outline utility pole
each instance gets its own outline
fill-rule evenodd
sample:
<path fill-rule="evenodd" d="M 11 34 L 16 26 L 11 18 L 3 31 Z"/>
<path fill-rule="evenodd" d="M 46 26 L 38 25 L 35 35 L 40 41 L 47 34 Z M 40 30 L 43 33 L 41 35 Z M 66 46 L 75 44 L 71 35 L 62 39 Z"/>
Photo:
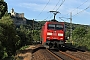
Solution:
<path fill-rule="evenodd" d="M 70 14 L 70 18 L 60 17 L 59 18 L 64 21 L 63 19 L 60 18 L 70 19 L 70 43 L 71 41 L 73 45 L 72 36 L 72 11 Z"/>
<path fill-rule="evenodd" d="M 70 14 L 70 40 L 72 43 L 73 45 L 72 36 L 72 11 Z"/>
<path fill-rule="evenodd" d="M 55 20 L 56 14 L 61 12 L 55 11 L 48 11 L 54 14 L 54 19 L 52 20 Z"/>
<path fill-rule="evenodd" d="M 34 18 L 33 20 L 33 38 L 34 36 Z"/>

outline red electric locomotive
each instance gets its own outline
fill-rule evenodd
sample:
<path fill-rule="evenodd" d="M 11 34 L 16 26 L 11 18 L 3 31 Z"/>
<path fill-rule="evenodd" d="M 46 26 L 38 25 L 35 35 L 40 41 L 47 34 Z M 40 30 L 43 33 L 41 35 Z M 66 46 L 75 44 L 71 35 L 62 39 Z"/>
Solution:
<path fill-rule="evenodd" d="M 42 43 L 45 47 L 50 48 L 55 47 L 53 48 L 61 47 L 61 44 L 62 46 L 65 42 L 65 26 L 64 22 L 57 22 L 50 21 L 46 22 L 42 27 L 41 34 Z"/>

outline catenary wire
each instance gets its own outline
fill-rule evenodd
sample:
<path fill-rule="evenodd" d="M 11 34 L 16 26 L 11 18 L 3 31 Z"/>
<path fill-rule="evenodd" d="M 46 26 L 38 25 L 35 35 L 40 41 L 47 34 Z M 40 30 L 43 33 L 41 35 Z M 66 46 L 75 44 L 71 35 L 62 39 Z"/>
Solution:
<path fill-rule="evenodd" d="M 50 0 L 49 0 L 45 6 L 42 10 L 37 17 L 38 18 L 47 6 L 49 4 Z"/>
<path fill-rule="evenodd" d="M 60 0 L 59 0 L 53 9 L 54 10 L 57 6 L 59 4 Z M 48 15 L 45 19 L 45 20 L 49 18 L 49 17 Z"/>
<path fill-rule="evenodd" d="M 61 6 L 62 6 L 65 1 L 66 0 L 62 0 L 62 2 L 56 10 L 57 12 L 58 10 Z M 52 17 L 51 15 L 50 18 Z"/>
<path fill-rule="evenodd" d="M 62 2 L 56 10 L 56 11 L 62 6 L 65 1 L 65 0 L 62 1 Z"/>
<path fill-rule="evenodd" d="M 87 0 L 84 2 L 75 9 L 70 12 L 73 12 L 74 11 L 83 5 L 89 1 Z M 67 15 L 70 13 L 66 14 Z"/>
<path fill-rule="evenodd" d="M 83 10 L 79 12 L 74 15 L 73 16 L 77 15 L 81 13 L 90 8 L 90 5 L 84 9 Z"/>
<path fill-rule="evenodd" d="M 59 4 L 60 0 L 59 0 L 53 9 L 54 10 L 57 6 Z"/>
<path fill-rule="evenodd" d="M 73 17 L 81 13 L 90 8 L 90 4 L 89 6 L 82 10 L 83 11 L 78 12 L 74 15 L 71 17 Z M 83 5 L 87 2 L 89 1 L 87 0 L 86 1 L 77 7 L 77 9 Z M 72 9 L 72 12 L 76 10 L 75 8 L 73 11 Z M 62 20 L 61 17 L 60 19 Z M 65 22 L 64 19 L 63 21 Z M 68 15 L 68 14 L 67 13 L 67 15 Z"/>
<path fill-rule="evenodd" d="M 62 6 L 65 1 L 66 0 L 62 0 L 62 2 L 56 10 L 56 11 Z M 59 3 L 58 1 L 57 5 Z M 51 15 L 50 18 L 52 17 Z"/>

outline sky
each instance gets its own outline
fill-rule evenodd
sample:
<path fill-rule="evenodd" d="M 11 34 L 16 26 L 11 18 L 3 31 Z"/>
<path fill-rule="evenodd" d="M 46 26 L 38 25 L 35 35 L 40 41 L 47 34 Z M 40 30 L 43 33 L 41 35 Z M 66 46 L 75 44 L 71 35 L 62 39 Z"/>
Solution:
<path fill-rule="evenodd" d="M 63 21 L 68 22 L 70 22 L 70 18 L 71 18 L 70 16 L 72 16 L 72 22 L 73 23 L 77 24 L 90 25 L 90 0 L 5 0 L 3 1 L 7 2 L 8 6 L 8 12 L 10 12 L 13 7 L 14 9 L 14 11 L 18 13 L 24 13 L 25 18 L 30 19 L 35 19 L 37 21 L 48 21 L 54 18 L 53 15 L 53 13 L 48 12 L 50 11 L 57 11 L 61 13 L 57 13 L 56 18 L 56 20 L 63 22 Z M 71 15 L 69 14 L 72 13 Z"/>

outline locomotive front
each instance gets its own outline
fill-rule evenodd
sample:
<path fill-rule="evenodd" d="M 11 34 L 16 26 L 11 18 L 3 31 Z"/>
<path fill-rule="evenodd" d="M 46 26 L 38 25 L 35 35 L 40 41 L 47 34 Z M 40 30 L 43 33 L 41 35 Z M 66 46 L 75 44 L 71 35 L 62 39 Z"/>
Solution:
<path fill-rule="evenodd" d="M 44 45 L 49 46 L 49 48 L 55 47 L 53 48 L 55 48 L 59 47 L 65 43 L 65 27 L 63 22 L 47 22 L 45 25 L 46 30 L 45 28 L 44 33 L 44 39 L 45 37 L 44 41 Z"/>

